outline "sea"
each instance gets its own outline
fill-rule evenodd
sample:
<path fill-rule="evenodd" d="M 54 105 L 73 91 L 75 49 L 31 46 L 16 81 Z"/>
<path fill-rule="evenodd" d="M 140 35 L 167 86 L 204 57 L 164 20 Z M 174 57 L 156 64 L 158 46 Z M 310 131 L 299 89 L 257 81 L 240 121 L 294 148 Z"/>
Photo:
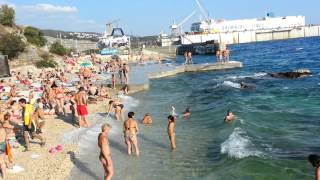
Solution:
<path fill-rule="evenodd" d="M 260 180 L 264 179 L 281 180 L 308 180 L 314 178 L 314 169 L 308 161 L 308 155 L 314 153 L 320 154 L 320 140 L 319 136 L 320 128 L 320 37 L 234 45 L 230 45 L 231 60 L 243 62 L 243 68 L 228 70 L 212 71 L 196 73 L 185 73 L 159 79 L 150 80 L 150 89 L 130 96 L 123 96 L 126 110 L 135 111 L 137 120 L 141 119 L 145 113 L 151 113 L 153 118 L 153 126 L 139 125 L 138 141 L 140 148 L 140 158 L 127 156 L 122 131 L 122 123 L 116 121 L 107 117 L 104 111 L 90 116 L 95 125 L 88 129 L 79 129 L 65 134 L 65 140 L 80 143 L 80 154 L 71 154 L 74 165 L 69 179 L 103 179 L 103 170 L 98 158 L 97 136 L 102 122 L 109 122 L 113 127 L 110 133 L 110 147 L 115 170 L 114 180 L 234 180 Z M 177 150 L 171 152 L 167 131 L 167 117 L 171 112 L 172 105 L 178 114 L 175 131 L 177 144 Z M 312 72 L 312 76 L 295 79 L 282 79 L 269 77 L 267 73 L 286 72 L 299 69 L 308 69 Z M 215 55 L 193 55 L 193 61 L 198 64 L 216 62 Z M 236 119 L 231 123 L 225 123 L 223 119 L 228 109 L 236 115 Z M 191 111 L 191 117 L 187 119 L 182 118 L 181 114 L 188 106 Z M 170 66 L 181 65 L 184 61 L 183 57 L 178 56 L 175 62 L 169 62 Z M 248 89 L 240 89 L 240 82 L 248 83 L 252 88 Z M 148 68 L 148 64 L 143 67 Z"/>

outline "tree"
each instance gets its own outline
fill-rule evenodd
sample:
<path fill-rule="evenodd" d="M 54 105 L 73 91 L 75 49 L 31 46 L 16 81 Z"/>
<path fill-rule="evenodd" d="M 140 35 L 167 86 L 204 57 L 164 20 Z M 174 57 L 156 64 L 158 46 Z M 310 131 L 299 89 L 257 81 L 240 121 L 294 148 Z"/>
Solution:
<path fill-rule="evenodd" d="M 46 53 L 41 55 L 42 60 L 36 62 L 36 67 L 39 68 L 53 68 L 57 67 L 58 63 L 53 60 L 50 55 L 51 54 Z"/>
<path fill-rule="evenodd" d="M 39 47 L 41 47 L 45 45 L 47 41 L 46 40 L 43 36 L 43 33 L 38 29 L 34 27 L 28 26 L 30 27 L 26 27 L 24 31 L 24 34 L 27 39 L 28 42 L 35 45 Z"/>
<path fill-rule="evenodd" d="M 26 45 L 22 40 L 20 36 L 14 33 L 10 33 L 5 35 L 0 38 L 0 52 L 5 55 L 8 55 L 9 59 L 11 59 L 17 56 L 21 52 L 23 52 L 26 46 Z"/>
<path fill-rule="evenodd" d="M 63 56 L 67 54 L 68 53 L 66 48 L 58 42 L 56 42 L 52 44 L 50 48 L 50 52 L 58 55 Z"/>
<path fill-rule="evenodd" d="M 15 23 L 15 10 L 11 7 L 10 7 L 7 5 L 2 5 L 0 9 L 0 23 L 3 25 L 12 27 Z"/>

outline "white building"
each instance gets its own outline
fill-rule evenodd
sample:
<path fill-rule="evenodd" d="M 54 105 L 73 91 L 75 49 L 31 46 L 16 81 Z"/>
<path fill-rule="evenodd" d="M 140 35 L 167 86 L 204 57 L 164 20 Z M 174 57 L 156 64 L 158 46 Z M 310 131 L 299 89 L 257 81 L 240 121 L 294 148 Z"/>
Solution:
<path fill-rule="evenodd" d="M 298 27 L 305 26 L 305 17 L 303 16 L 295 16 L 275 17 L 271 17 L 267 16 L 261 19 L 254 18 L 256 19 L 229 20 L 218 20 L 216 21 L 212 19 L 208 22 L 209 21 L 203 21 L 197 22 L 192 24 L 191 29 L 192 32 L 218 33 L 230 32 L 249 31 L 261 30 L 276 29 L 293 28 Z"/>

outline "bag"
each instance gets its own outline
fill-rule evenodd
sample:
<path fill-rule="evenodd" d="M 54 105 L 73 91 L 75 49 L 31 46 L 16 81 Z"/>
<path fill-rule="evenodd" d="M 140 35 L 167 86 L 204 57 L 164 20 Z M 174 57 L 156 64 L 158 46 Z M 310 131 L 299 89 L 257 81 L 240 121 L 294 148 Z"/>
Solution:
<path fill-rule="evenodd" d="M 14 162 L 13 161 L 13 157 L 11 149 L 11 146 L 9 142 L 6 142 L 6 154 L 8 157 L 10 163 Z"/>

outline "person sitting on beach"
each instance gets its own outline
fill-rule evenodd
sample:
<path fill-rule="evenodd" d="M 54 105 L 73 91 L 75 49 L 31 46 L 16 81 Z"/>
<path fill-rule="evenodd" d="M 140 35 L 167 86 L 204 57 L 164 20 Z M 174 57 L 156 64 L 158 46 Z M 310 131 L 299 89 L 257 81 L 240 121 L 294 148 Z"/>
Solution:
<path fill-rule="evenodd" d="M 190 118 L 191 114 L 190 109 L 188 106 L 185 111 L 183 113 L 183 117 L 186 118 Z"/>
<path fill-rule="evenodd" d="M 99 96 L 101 99 L 108 98 L 109 98 L 108 92 L 107 88 L 103 85 L 101 85 L 100 90 Z"/>
<path fill-rule="evenodd" d="M 229 123 L 233 121 L 235 117 L 233 113 L 229 110 L 228 110 L 225 117 L 224 116 L 224 121 Z"/>
<path fill-rule="evenodd" d="M 93 85 L 95 84 L 90 83 L 89 86 L 88 91 L 89 89 L 88 94 L 90 96 L 97 96 L 99 93 L 97 86 Z"/>
<path fill-rule="evenodd" d="M 167 130 L 171 146 L 172 150 L 175 150 L 176 148 L 175 133 L 174 134 L 175 122 L 175 117 L 171 115 L 169 115 L 168 118 L 168 125 Z"/>
<path fill-rule="evenodd" d="M 138 156 L 139 156 L 139 150 L 137 137 L 138 129 L 138 125 L 136 121 L 134 119 L 134 112 L 129 112 L 128 115 L 128 119 L 124 122 L 123 126 L 123 130 L 126 146 L 127 144 L 127 150 L 129 157 L 131 154 L 131 147 L 133 146 L 135 150 L 135 155 Z"/>
<path fill-rule="evenodd" d="M 89 124 L 87 118 L 88 114 L 87 105 L 87 101 L 86 94 L 84 88 L 85 87 L 81 87 L 80 86 L 79 91 L 75 96 L 75 101 L 77 105 L 77 109 L 79 121 L 79 126 L 80 128 L 85 126 L 88 127 L 89 127 Z"/>
<path fill-rule="evenodd" d="M 98 137 L 98 145 L 100 149 L 100 152 L 99 159 L 102 164 L 104 171 L 104 179 L 107 180 L 111 180 L 112 177 L 114 173 L 113 163 L 111 158 L 111 154 L 109 144 L 108 136 L 109 132 L 111 129 L 111 125 L 110 125 L 107 123 L 106 123 L 101 126 L 101 132 Z"/>
<path fill-rule="evenodd" d="M 311 162 L 312 166 L 316 168 L 315 171 L 315 180 L 320 180 L 320 158 L 319 156 L 315 154 L 312 154 L 308 157 L 310 164 Z"/>
<path fill-rule="evenodd" d="M 24 140 L 26 144 L 26 151 L 30 151 L 29 134 L 30 133 L 32 134 L 30 135 L 32 139 L 35 138 L 39 139 L 41 142 L 40 144 L 42 148 L 45 144 L 45 140 L 40 134 L 36 133 L 36 127 L 34 121 L 34 111 L 32 107 L 32 105 L 26 103 L 28 102 L 23 98 L 19 100 L 19 103 L 22 108 L 23 108 L 23 112 L 22 115 L 24 122 L 24 131 L 23 136 L 24 134 Z"/>
<path fill-rule="evenodd" d="M 152 123 L 152 117 L 150 113 L 146 113 L 143 118 L 141 122 L 142 124 L 147 125 L 151 125 Z"/>

